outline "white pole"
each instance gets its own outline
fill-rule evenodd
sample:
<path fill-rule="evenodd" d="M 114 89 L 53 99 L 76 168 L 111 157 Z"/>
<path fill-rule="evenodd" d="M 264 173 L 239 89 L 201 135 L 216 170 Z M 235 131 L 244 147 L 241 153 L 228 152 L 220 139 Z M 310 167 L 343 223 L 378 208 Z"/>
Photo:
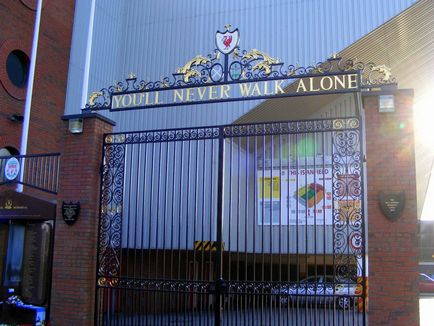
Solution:
<path fill-rule="evenodd" d="M 40 24 L 41 15 L 42 7 L 42 0 L 38 0 L 35 21 L 33 38 L 32 47 L 28 80 L 25 106 L 24 115 L 21 138 L 20 151 L 20 155 L 26 155 L 27 151 L 27 144 L 32 101 L 34 79 L 36 60 L 38 43 Z M 24 164 L 22 164 L 20 174 L 20 181 L 24 180 L 23 179 L 24 173 Z M 22 192 L 23 188 L 22 184 L 18 184 L 16 189 L 18 192 Z M 20 162 L 24 162 L 24 158 L 23 160 Z"/>
<path fill-rule="evenodd" d="M 85 63 L 83 75 L 82 91 L 81 102 L 81 108 L 84 108 L 87 102 L 88 94 L 89 75 L 91 56 L 92 45 L 93 31 L 95 11 L 95 0 L 92 0 L 89 21 L 89 28 L 87 38 L 86 50 L 85 59 Z"/>

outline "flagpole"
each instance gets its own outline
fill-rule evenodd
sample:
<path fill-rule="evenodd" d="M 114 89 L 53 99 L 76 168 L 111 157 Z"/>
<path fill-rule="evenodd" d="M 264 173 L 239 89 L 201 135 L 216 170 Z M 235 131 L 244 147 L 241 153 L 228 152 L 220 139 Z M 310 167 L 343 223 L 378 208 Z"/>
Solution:
<path fill-rule="evenodd" d="M 31 56 L 30 60 L 29 75 L 27 85 L 27 89 L 25 106 L 23 123 L 21 137 L 20 151 L 20 155 L 26 155 L 27 151 L 28 136 L 30 119 L 32 101 L 35 70 L 37 53 L 39 35 L 40 25 L 42 6 L 42 0 L 38 0 L 35 21 L 33 38 Z M 21 161 L 20 177 L 19 179 L 22 183 L 24 174 L 24 157 Z M 21 192 L 23 191 L 23 185 L 18 183 L 16 191 Z"/>

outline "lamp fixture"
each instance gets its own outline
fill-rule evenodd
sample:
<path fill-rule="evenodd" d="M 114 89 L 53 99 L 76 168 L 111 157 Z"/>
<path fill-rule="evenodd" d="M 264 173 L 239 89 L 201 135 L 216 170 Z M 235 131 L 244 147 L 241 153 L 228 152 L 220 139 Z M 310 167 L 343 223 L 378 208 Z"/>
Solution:
<path fill-rule="evenodd" d="M 72 119 L 68 120 L 68 128 L 70 133 L 75 134 L 79 134 L 83 132 L 83 119 L 81 118 L 75 118 L 77 119 Z"/>
<path fill-rule="evenodd" d="M 22 123 L 24 119 L 24 117 L 22 115 L 18 114 L 13 114 L 8 117 L 8 118 L 10 121 L 15 122 Z"/>

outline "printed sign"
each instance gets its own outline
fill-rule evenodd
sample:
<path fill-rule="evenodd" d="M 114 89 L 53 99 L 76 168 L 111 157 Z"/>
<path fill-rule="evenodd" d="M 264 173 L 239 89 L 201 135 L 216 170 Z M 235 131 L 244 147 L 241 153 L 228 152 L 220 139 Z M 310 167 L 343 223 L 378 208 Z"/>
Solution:
<path fill-rule="evenodd" d="M 258 225 L 271 225 L 331 225 L 333 220 L 332 207 L 332 171 L 331 166 L 316 167 L 308 168 L 272 170 L 268 169 L 257 171 L 258 193 Z"/>
<path fill-rule="evenodd" d="M 15 179 L 16 179 L 20 172 L 20 164 L 17 158 L 13 157 L 6 161 L 4 172 L 6 179 L 11 181 Z"/>

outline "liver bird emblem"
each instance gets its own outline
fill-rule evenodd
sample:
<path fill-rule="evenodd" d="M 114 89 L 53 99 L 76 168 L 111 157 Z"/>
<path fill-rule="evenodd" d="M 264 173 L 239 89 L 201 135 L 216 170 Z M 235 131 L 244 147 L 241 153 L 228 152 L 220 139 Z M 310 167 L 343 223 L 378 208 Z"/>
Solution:
<path fill-rule="evenodd" d="M 239 33 L 238 29 L 232 30 L 234 31 L 229 31 L 229 26 L 225 26 L 226 29 L 225 32 L 216 32 L 216 45 L 218 50 L 224 54 L 228 54 L 232 52 L 237 46 L 239 39 Z"/>
<path fill-rule="evenodd" d="M 223 44 L 224 44 L 226 49 L 228 49 L 230 46 L 232 42 L 232 35 L 227 35 L 223 37 Z"/>

